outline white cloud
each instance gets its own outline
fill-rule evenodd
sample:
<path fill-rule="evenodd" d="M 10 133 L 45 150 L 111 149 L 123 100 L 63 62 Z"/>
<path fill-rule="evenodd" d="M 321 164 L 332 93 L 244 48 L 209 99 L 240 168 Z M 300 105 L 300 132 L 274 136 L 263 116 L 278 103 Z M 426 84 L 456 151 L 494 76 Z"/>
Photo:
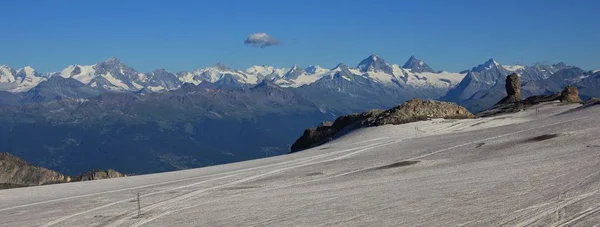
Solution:
<path fill-rule="evenodd" d="M 254 47 L 260 47 L 262 48 L 281 44 L 281 42 L 273 37 L 269 35 L 266 33 L 253 33 L 248 36 L 248 38 L 243 42 L 246 44 L 251 45 Z"/>

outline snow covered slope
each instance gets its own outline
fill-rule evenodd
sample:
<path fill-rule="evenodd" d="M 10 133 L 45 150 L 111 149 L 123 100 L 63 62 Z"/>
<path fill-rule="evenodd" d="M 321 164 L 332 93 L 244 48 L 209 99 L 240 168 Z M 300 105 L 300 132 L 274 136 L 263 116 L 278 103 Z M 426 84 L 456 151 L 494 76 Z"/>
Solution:
<path fill-rule="evenodd" d="M 600 222 L 600 173 L 597 168 L 600 163 L 600 117 L 600 105 L 576 111 L 568 111 L 579 106 L 548 103 L 519 113 L 480 119 L 456 120 L 439 119 L 402 125 L 361 129 L 319 147 L 294 154 L 206 168 L 114 179 L 43 186 L 0 191 L 0 226 L 491 226 L 590 226 Z M 135 196 L 139 192 L 141 197 L 142 216 L 138 217 Z"/>

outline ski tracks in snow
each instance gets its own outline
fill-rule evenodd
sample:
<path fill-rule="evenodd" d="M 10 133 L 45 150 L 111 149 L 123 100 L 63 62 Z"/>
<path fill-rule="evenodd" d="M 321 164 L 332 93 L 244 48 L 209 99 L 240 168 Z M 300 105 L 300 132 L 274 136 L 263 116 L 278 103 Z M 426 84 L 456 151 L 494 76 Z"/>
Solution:
<path fill-rule="evenodd" d="M 79 198 L 96 195 L 137 189 L 179 182 L 189 180 L 193 180 L 201 178 L 207 178 L 222 175 L 226 175 L 220 177 L 214 178 L 174 188 L 171 188 L 143 195 L 142 198 L 176 190 L 190 187 L 218 180 L 235 177 L 249 172 L 254 170 L 265 169 L 276 166 L 284 166 L 280 168 L 266 173 L 248 177 L 243 179 L 228 183 L 209 188 L 194 191 L 147 206 L 142 211 L 146 212 L 149 210 L 171 203 L 181 201 L 188 198 L 202 194 L 209 191 L 253 180 L 275 173 L 299 167 L 331 161 L 334 159 L 328 159 L 321 161 L 313 161 L 318 159 L 325 158 L 349 152 L 353 155 L 370 149 L 397 142 L 380 143 L 376 143 L 348 149 L 316 155 L 288 161 L 261 166 L 238 170 L 230 172 L 216 174 L 183 179 L 165 183 L 145 185 L 141 186 L 104 192 L 63 198 L 1 209 L 1 211 L 42 204 L 47 203 Z M 116 201 L 108 204 L 59 218 L 45 224 L 41 227 L 47 227 L 52 226 L 72 218 L 78 216 L 99 210 L 130 201 L 132 199 L 128 198 L 123 200 Z M 137 213 L 132 211 L 123 218 L 116 220 L 115 223 L 118 224 L 133 216 Z M 109 226 L 118 226 L 111 223 Z"/>

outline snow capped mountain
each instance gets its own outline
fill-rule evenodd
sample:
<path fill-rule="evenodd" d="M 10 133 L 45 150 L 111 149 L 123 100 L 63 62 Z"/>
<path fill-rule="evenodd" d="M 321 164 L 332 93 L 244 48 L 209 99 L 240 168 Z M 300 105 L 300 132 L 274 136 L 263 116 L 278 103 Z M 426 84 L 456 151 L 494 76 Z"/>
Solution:
<path fill-rule="evenodd" d="M 472 69 L 471 70 L 471 71 L 476 72 L 480 72 L 498 69 L 504 69 L 500 64 L 493 59 L 490 59 L 484 63 L 477 66 Z"/>
<path fill-rule="evenodd" d="M 13 92 L 22 92 L 27 91 L 32 88 L 36 86 L 43 81 L 47 80 L 48 79 L 44 77 L 34 69 L 30 66 L 27 66 L 17 71 L 17 79 L 16 83 L 18 84 L 17 87 L 11 90 Z"/>
<path fill-rule="evenodd" d="M 177 89 L 181 86 L 181 82 L 175 74 L 169 72 L 164 69 L 158 69 L 149 73 L 143 74 L 139 74 L 141 81 L 145 88 L 153 92 L 160 92 Z"/>
<path fill-rule="evenodd" d="M 469 99 L 474 94 L 482 90 L 489 89 L 497 83 L 503 83 L 505 78 L 510 72 L 505 69 L 497 62 L 493 59 L 489 59 L 488 61 L 475 67 L 470 70 L 457 86 L 451 88 L 448 92 L 442 99 L 447 101 L 458 102 Z"/>
<path fill-rule="evenodd" d="M 423 61 L 418 59 L 414 56 L 411 56 L 407 62 L 401 67 L 405 69 L 410 69 L 411 72 L 420 73 L 426 72 L 433 73 L 434 73 L 434 70 L 428 65 Z"/>
<path fill-rule="evenodd" d="M 272 77 L 278 78 L 283 76 L 289 69 L 283 68 L 275 68 L 271 66 L 261 65 L 263 66 L 253 66 L 249 68 L 244 71 L 248 74 L 260 75 L 263 77 L 274 76 Z"/>
<path fill-rule="evenodd" d="M 532 66 L 516 65 L 502 65 L 503 68 L 510 72 L 518 73 L 523 81 L 530 81 L 546 79 L 552 76 L 553 74 L 562 69 L 570 68 L 573 66 L 569 66 L 562 62 L 550 65 L 542 64 L 536 64 Z"/>
<path fill-rule="evenodd" d="M 3 65 L 1 66 L 0 67 L 0 83 L 12 83 L 16 81 L 15 74 L 16 76 L 16 72 L 12 69 L 7 66 Z"/>
<path fill-rule="evenodd" d="M 227 83 L 234 82 L 244 84 L 256 84 L 260 82 L 264 76 L 260 73 L 255 74 L 243 72 L 244 71 L 230 69 L 223 64 L 219 63 L 213 67 L 209 67 L 201 69 L 197 69 L 191 72 L 181 72 L 177 74 L 179 80 L 185 83 L 191 83 L 197 85 L 204 81 L 214 83 L 221 81 L 220 83 Z M 257 70 L 265 71 L 265 70 L 257 66 Z"/>
<path fill-rule="evenodd" d="M 502 65 L 502 67 L 509 71 L 516 72 L 517 72 L 525 70 L 525 66 L 519 65 Z"/>
<path fill-rule="evenodd" d="M 242 88 L 250 88 L 262 82 L 267 81 L 281 87 L 297 88 L 311 85 L 319 81 L 332 80 L 341 80 L 336 82 L 324 82 L 331 90 L 336 86 L 346 86 L 346 82 L 359 83 L 366 88 L 374 85 L 386 87 L 386 89 L 399 89 L 430 93 L 446 93 L 450 88 L 463 99 L 482 89 L 488 88 L 498 83 L 503 83 L 504 77 L 510 73 L 515 72 L 521 75 L 523 81 L 546 79 L 559 70 L 571 67 L 561 62 L 553 65 L 537 64 L 533 66 L 513 65 L 502 65 L 493 59 L 463 72 L 458 73 L 441 71 L 435 72 L 429 65 L 412 55 L 403 66 L 386 62 L 382 57 L 373 54 L 362 60 L 355 68 L 340 63 L 332 69 L 328 69 L 315 65 L 311 65 L 305 68 L 296 65 L 290 68 L 277 68 L 265 65 L 252 66 L 244 70 L 231 69 L 222 63 L 188 72 L 171 73 L 164 69 L 159 69 L 146 73 L 140 73 L 113 57 L 105 61 L 92 65 L 72 65 L 59 72 L 45 76 L 28 67 L 18 70 L 14 70 L 6 66 L 0 66 L 0 90 L 9 91 L 14 93 L 27 91 L 41 82 L 55 76 L 74 79 L 100 92 L 157 92 L 163 92 L 178 89 L 185 83 L 198 85 L 204 81 L 215 85 Z"/>
<path fill-rule="evenodd" d="M 175 74 L 162 69 L 147 73 L 140 73 L 129 67 L 113 57 L 105 61 L 92 65 L 72 65 L 59 72 L 51 74 L 47 77 L 57 76 L 75 79 L 90 87 L 101 91 L 120 92 L 145 90 L 145 92 L 162 92 L 177 89 L 184 83 L 189 83 L 197 85 L 203 82 L 241 87 L 248 85 L 255 85 L 264 80 L 270 81 L 282 87 L 291 87 L 295 88 L 311 84 L 322 79 L 333 79 L 335 74 L 344 71 L 342 78 L 348 81 L 357 76 L 388 86 L 408 86 L 417 88 L 424 87 L 431 87 L 447 89 L 456 83 L 461 74 L 428 72 L 430 67 L 413 56 L 406 65 L 411 62 L 416 65 L 408 70 L 395 65 L 388 64 L 383 58 L 373 54 L 360 62 L 355 69 L 341 64 L 329 70 L 313 64 L 303 69 L 297 65 L 287 69 L 263 65 L 250 67 L 245 70 L 236 70 L 219 63 L 214 66 L 195 70 L 190 72 L 182 72 Z M 44 77 L 38 74 L 25 73 L 22 75 L 29 75 L 27 82 L 17 89 L 18 85 L 11 83 L 18 80 L 17 72 L 7 67 L 1 67 L 0 74 L 0 88 L 15 92 L 22 92 L 40 83 Z"/>
<path fill-rule="evenodd" d="M 276 84 L 282 87 L 298 87 L 311 84 L 322 78 L 331 72 L 331 70 L 325 69 L 320 66 L 312 65 L 304 69 L 300 68 L 299 66 L 295 65 L 289 70 L 280 78 L 275 78 L 277 79 L 271 80 Z"/>
<path fill-rule="evenodd" d="M 393 75 L 393 70 L 390 64 L 389 64 L 382 58 L 374 54 L 372 54 L 367 58 L 361 61 L 357 67 L 361 72 L 366 73 L 370 72 L 377 73 L 381 72 L 389 75 Z"/>
<path fill-rule="evenodd" d="M 72 78 L 77 80 L 85 84 L 86 84 L 90 83 L 92 79 L 93 79 L 97 76 L 95 73 L 95 68 L 94 70 L 95 65 L 84 66 L 78 65 L 71 65 L 63 70 L 59 73 L 57 75 L 62 77 L 65 78 Z"/>
<path fill-rule="evenodd" d="M 16 93 L 17 92 L 23 92 L 28 90 L 34 87 L 41 82 L 47 79 L 30 66 L 19 69 L 15 71 L 7 66 L 0 66 L 0 91 L 8 91 Z"/>

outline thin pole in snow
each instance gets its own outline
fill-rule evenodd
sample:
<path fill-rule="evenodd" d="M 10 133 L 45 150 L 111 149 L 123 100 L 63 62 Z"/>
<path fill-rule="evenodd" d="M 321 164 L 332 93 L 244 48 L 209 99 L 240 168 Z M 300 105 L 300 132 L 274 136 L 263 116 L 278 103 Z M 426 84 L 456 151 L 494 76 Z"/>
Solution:
<path fill-rule="evenodd" d="M 137 199 L 138 213 L 138 218 L 142 217 L 141 216 L 141 209 L 140 198 L 140 194 L 138 191 L 137 195 Z"/>

